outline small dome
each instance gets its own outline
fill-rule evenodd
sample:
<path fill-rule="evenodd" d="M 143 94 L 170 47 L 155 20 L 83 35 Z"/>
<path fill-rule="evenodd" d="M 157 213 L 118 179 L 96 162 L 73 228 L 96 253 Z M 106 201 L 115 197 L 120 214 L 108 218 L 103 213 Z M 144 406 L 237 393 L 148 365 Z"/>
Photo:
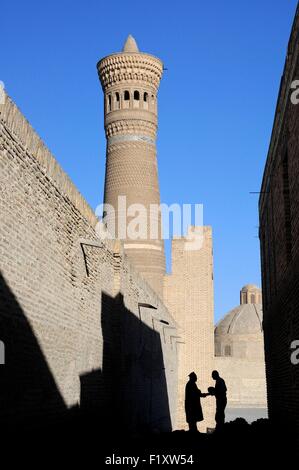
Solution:
<path fill-rule="evenodd" d="M 243 304 L 233 309 L 227 313 L 223 319 L 218 322 L 215 328 L 215 335 L 226 335 L 224 334 L 235 335 L 262 333 L 262 304 Z"/>
<path fill-rule="evenodd" d="M 257 286 L 253 284 L 248 284 L 244 286 L 243 286 L 241 290 L 241 291 L 245 292 L 243 291 L 254 290 L 259 290 L 261 289 Z"/>

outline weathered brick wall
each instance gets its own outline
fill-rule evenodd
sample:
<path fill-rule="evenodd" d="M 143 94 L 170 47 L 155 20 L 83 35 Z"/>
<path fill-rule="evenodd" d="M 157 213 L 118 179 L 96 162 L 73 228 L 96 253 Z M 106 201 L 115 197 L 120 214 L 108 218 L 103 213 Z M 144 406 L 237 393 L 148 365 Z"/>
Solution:
<path fill-rule="evenodd" d="M 23 419 L 44 413 L 56 413 L 78 403 L 81 407 L 115 410 L 128 428 L 154 427 L 168 429 L 174 417 L 176 381 L 176 352 L 167 329 L 162 327 L 168 323 L 176 332 L 174 320 L 151 288 L 130 266 L 118 242 L 102 242 L 96 237 L 95 228 L 97 221 L 93 212 L 12 101 L 6 96 L 5 105 L 0 105 L 1 129 L 0 152 L 0 264 L 1 268 L 0 299 L 0 339 L 5 342 L 6 364 L 0 369 L 0 412 L 3 419 Z"/>
<path fill-rule="evenodd" d="M 178 393 L 178 406 L 176 427 L 182 429 L 187 427 L 184 409 L 185 389 L 189 373 L 195 371 L 198 377 L 197 386 L 205 393 L 208 387 L 214 384 L 211 375 L 214 365 L 214 315 L 212 233 L 211 227 L 202 227 L 202 246 L 190 251 L 185 249 L 186 238 L 177 238 L 172 241 L 172 273 L 165 277 L 164 286 L 164 301 L 178 323 L 182 337 L 178 339 L 177 345 L 179 354 Z M 200 425 L 200 430 L 205 431 L 207 427 L 215 427 L 215 400 L 212 396 L 201 399 L 204 417 L 204 421 Z"/>
<path fill-rule="evenodd" d="M 299 80 L 299 16 L 298 9 L 289 44 L 287 56 L 278 99 L 270 145 L 263 180 L 259 205 L 263 295 L 265 350 L 268 402 L 270 418 L 281 423 L 283 427 L 296 427 L 299 440 L 299 365 L 292 364 L 290 358 L 291 354 L 290 345 L 293 340 L 299 339 L 299 175 L 299 104 L 291 103 L 292 86 L 293 80 Z"/>
<path fill-rule="evenodd" d="M 215 368 L 225 380 L 227 389 L 228 408 L 234 407 L 238 408 L 247 407 L 258 407 L 267 408 L 266 397 L 265 368 L 264 364 L 259 360 L 245 358 L 223 357 L 218 357 L 216 356 L 214 360 L 215 362 Z M 248 340 L 254 342 L 251 337 Z M 258 349 L 261 345 L 257 345 Z"/>

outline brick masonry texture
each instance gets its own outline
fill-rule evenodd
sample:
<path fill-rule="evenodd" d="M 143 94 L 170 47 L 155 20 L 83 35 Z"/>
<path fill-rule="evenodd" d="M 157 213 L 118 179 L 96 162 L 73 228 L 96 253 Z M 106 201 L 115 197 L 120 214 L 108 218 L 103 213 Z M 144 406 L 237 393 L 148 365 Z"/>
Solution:
<path fill-rule="evenodd" d="M 114 418 L 123 428 L 134 432 L 141 429 L 162 430 L 185 428 L 184 395 L 188 374 L 194 370 L 198 376 L 198 386 L 203 392 L 212 384 L 211 373 L 215 366 L 214 347 L 212 229 L 202 226 L 203 244 L 200 249 L 185 251 L 186 238 L 177 238 L 172 241 L 172 274 L 165 275 L 164 245 L 160 230 L 156 240 L 101 241 L 96 235 L 97 217 L 8 95 L 0 106 L 1 130 L 0 187 L 0 339 L 5 343 L 6 363 L 0 370 L 0 418 L 4 421 L 26 420 L 36 416 L 53 414 L 78 405 L 83 409 L 96 410 L 101 414 L 101 424 Z M 98 71 L 104 93 L 104 110 L 107 151 L 104 200 L 117 208 L 119 195 L 126 195 L 128 204 L 141 203 L 152 213 L 151 204 L 160 204 L 156 150 L 157 117 L 157 93 L 163 70 L 162 62 L 151 55 L 139 52 L 133 38 L 129 37 L 123 52 L 107 56 L 98 63 Z M 202 402 L 205 420 L 200 426 L 201 431 L 214 426 L 215 399 L 207 396 Z M 232 387 L 247 388 L 235 381 L 240 363 L 234 365 Z M 228 375 L 232 368 L 226 361 L 224 370 Z M 249 379 L 254 382 L 257 378 L 252 370 Z M 161 211 L 154 216 L 161 223 Z"/>
<path fill-rule="evenodd" d="M 190 251 L 185 250 L 186 238 L 177 238 L 172 241 L 172 273 L 165 276 L 164 285 L 164 300 L 166 305 L 172 313 L 175 319 L 181 328 L 180 333 L 182 337 L 178 344 L 179 348 L 178 399 L 177 428 L 186 428 L 184 409 L 185 387 L 190 372 L 195 371 L 198 377 L 197 385 L 202 392 L 206 392 L 208 387 L 214 384 L 210 374 L 214 368 L 214 316 L 213 293 L 213 266 L 212 243 L 212 232 L 211 227 L 202 227 L 203 241 L 201 248 Z M 212 396 L 201 399 L 203 408 L 204 420 L 199 426 L 202 431 L 214 427 L 215 400 Z"/>
<path fill-rule="evenodd" d="M 249 408 L 258 410 L 267 409 L 264 343 L 263 327 L 262 326 L 263 316 L 261 300 L 262 300 L 262 292 L 256 285 L 248 284 L 240 290 L 240 304 L 228 312 L 216 325 L 214 334 L 215 344 L 215 368 L 225 380 L 227 387 L 227 408 Z"/>
<path fill-rule="evenodd" d="M 299 12 L 298 7 L 288 47 L 287 55 L 278 98 L 269 150 L 264 173 L 259 204 L 263 299 L 266 371 L 269 417 L 282 425 L 283 429 L 296 429 L 297 437 L 299 442 L 299 366 L 291 363 L 291 342 L 299 339 L 299 318 L 298 314 L 299 302 L 299 114 L 299 105 L 291 102 L 292 89 L 291 85 L 294 80 L 299 80 Z"/>
<path fill-rule="evenodd" d="M 0 261 L 1 265 L 0 304 L 0 339 L 5 342 L 6 364 L 1 368 L 0 419 L 26 419 L 63 410 L 79 403 L 81 407 L 113 410 L 128 429 L 134 430 L 146 426 L 152 429 L 170 429 L 175 420 L 177 376 L 176 323 L 158 296 L 130 264 L 119 241 L 103 242 L 96 237 L 95 228 L 97 220 L 91 209 L 13 102 L 6 96 L 4 105 L 0 105 L 1 128 L 0 157 Z"/>
<path fill-rule="evenodd" d="M 258 358 L 256 360 L 247 358 L 221 357 L 215 356 L 215 369 L 219 371 L 220 375 L 225 379 L 228 391 L 227 397 L 228 399 L 228 408 L 242 408 L 246 407 L 257 408 L 267 408 L 266 399 L 265 368 L 264 362 Z M 248 338 L 241 338 L 250 344 L 258 350 L 263 349 L 263 341 L 257 342 L 255 337 L 251 338 L 248 334 Z"/>
<path fill-rule="evenodd" d="M 125 46 L 122 52 L 112 54 L 100 60 L 97 66 L 104 95 L 104 110 L 105 130 L 107 142 L 104 202 L 110 206 L 106 208 L 106 221 L 115 220 L 116 236 L 120 237 L 119 230 L 120 226 L 129 227 L 135 216 L 130 217 L 123 211 L 118 203 L 118 196 L 126 196 L 127 207 L 135 204 L 142 205 L 146 209 L 146 213 L 138 217 L 145 229 L 145 233 L 137 240 L 127 237 L 124 247 L 126 254 L 135 267 L 162 298 L 163 280 L 165 273 L 165 262 L 164 247 L 161 231 L 161 211 L 157 211 L 155 219 L 158 223 L 158 232 L 155 240 L 150 232 L 151 223 L 150 216 L 153 212 L 152 205 L 160 206 L 160 199 L 156 150 L 156 140 L 158 116 L 157 109 L 157 94 L 160 81 L 163 71 L 163 65 L 160 59 L 139 51 L 135 40 L 129 36 L 128 41 L 133 41 L 134 46 L 128 50 Z"/>

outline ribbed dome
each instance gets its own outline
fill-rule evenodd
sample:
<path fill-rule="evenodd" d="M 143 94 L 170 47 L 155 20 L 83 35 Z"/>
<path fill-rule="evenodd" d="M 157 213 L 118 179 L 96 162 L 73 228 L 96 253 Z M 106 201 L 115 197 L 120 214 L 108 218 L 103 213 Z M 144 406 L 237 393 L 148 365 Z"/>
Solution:
<path fill-rule="evenodd" d="M 224 318 L 218 322 L 215 328 L 215 334 L 220 335 L 229 334 L 234 335 L 258 333 L 262 332 L 262 304 L 244 304 L 235 308 L 226 314 Z"/>

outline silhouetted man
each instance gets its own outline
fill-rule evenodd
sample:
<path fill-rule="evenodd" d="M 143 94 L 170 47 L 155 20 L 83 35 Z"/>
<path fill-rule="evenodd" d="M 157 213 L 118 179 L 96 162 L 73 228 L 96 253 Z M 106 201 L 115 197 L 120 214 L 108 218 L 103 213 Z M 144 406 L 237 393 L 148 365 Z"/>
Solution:
<path fill-rule="evenodd" d="M 186 420 L 189 426 L 189 431 L 197 432 L 197 422 L 203 421 L 203 416 L 200 398 L 208 396 L 207 394 L 203 394 L 198 388 L 196 384 L 197 379 L 197 375 L 193 372 L 189 374 L 189 380 L 186 385 L 185 390 L 185 404 Z"/>
<path fill-rule="evenodd" d="M 212 373 L 212 378 L 216 381 L 215 386 L 213 391 L 216 399 L 216 413 L 215 417 L 216 425 L 216 429 L 218 429 L 224 425 L 225 419 L 225 410 L 227 403 L 227 395 L 226 397 L 227 388 L 225 382 L 220 376 L 218 372 L 219 371 L 214 370 Z"/>

